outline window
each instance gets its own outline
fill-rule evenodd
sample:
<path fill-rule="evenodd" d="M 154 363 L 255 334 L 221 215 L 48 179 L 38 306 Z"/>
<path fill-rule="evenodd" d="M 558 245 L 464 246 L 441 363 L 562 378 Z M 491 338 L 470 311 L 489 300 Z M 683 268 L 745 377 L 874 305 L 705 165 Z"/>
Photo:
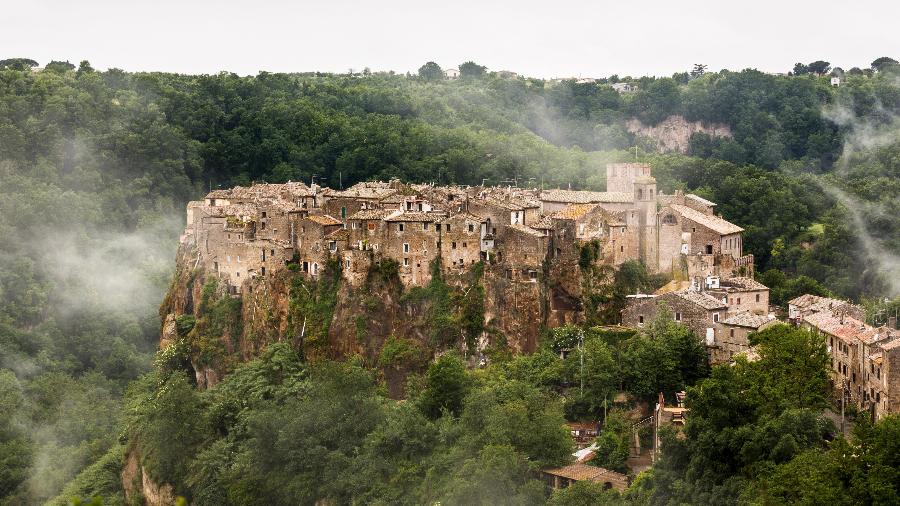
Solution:
<path fill-rule="evenodd" d="M 448 222 L 446 225 L 445 223 L 445 229 L 448 233 L 451 229 L 451 226 Z"/>
<path fill-rule="evenodd" d="M 423 230 L 428 230 L 428 224 L 429 226 L 428 222 L 423 222 Z"/>
<path fill-rule="evenodd" d="M 214 262 L 214 269 L 217 273 L 219 269 L 218 262 Z"/>
<path fill-rule="evenodd" d="M 270 256 L 275 256 L 275 252 L 274 249 L 271 249 L 270 252 Z"/>
<path fill-rule="evenodd" d="M 496 235 L 497 231 L 496 227 L 492 227 L 492 234 Z"/>
<path fill-rule="evenodd" d="M 474 230 L 474 225 L 472 224 L 468 224 L 468 232 L 472 233 Z"/>
<path fill-rule="evenodd" d="M 403 264 L 404 266 L 408 266 L 410 265 L 409 260 L 409 258 L 404 258 L 403 260 Z"/>
<path fill-rule="evenodd" d="M 241 262 L 241 258 L 240 255 L 237 255 L 236 259 L 239 264 Z"/>
<path fill-rule="evenodd" d="M 538 279 L 537 278 L 537 271 L 533 270 L 529 270 L 531 271 L 528 271 L 529 279 L 534 280 Z"/>
<path fill-rule="evenodd" d="M 456 249 L 456 243 L 455 241 L 451 243 L 451 247 L 452 249 Z"/>
<path fill-rule="evenodd" d="M 341 218 L 344 219 L 346 218 L 346 208 L 347 207 L 343 206 L 341 208 Z"/>
<path fill-rule="evenodd" d="M 398 226 L 398 230 L 401 232 L 405 231 L 404 230 L 404 223 L 399 223 Z"/>
<path fill-rule="evenodd" d="M 265 267 L 261 267 L 261 275 L 264 276 L 266 275 L 266 269 Z"/>
<path fill-rule="evenodd" d="M 409 253 L 410 249 L 409 243 L 403 243 L 403 253 Z"/>
<path fill-rule="evenodd" d="M 713 322 L 718 322 L 719 320 L 719 313 L 714 313 L 713 316 Z"/>
<path fill-rule="evenodd" d="M 231 258 L 230 255 L 226 255 L 226 260 L 229 264 L 231 262 Z"/>
<path fill-rule="evenodd" d="M 351 266 L 351 260 L 352 259 L 348 258 L 346 260 L 346 267 L 349 269 Z"/>
<path fill-rule="evenodd" d="M 264 222 L 261 222 L 261 229 L 263 229 L 263 231 L 266 227 L 266 222 L 262 221 Z"/>
<path fill-rule="evenodd" d="M 463 248 L 467 248 L 467 243 L 465 242 L 463 242 L 462 245 Z"/>
<path fill-rule="evenodd" d="M 639 315 L 638 322 L 639 326 L 642 326 L 644 323 L 644 317 L 643 315 Z"/>
<path fill-rule="evenodd" d="M 368 222 L 367 225 L 368 230 L 370 231 L 374 231 L 376 227 L 375 223 L 373 222 Z"/>
<path fill-rule="evenodd" d="M 620 246 L 620 252 L 624 252 L 624 246 Z"/>
<path fill-rule="evenodd" d="M 262 213 L 262 218 L 266 218 L 267 216 L 267 214 L 264 210 Z"/>
<path fill-rule="evenodd" d="M 681 312 L 676 312 L 675 315 L 675 321 L 680 322 L 682 321 L 682 316 Z"/>
<path fill-rule="evenodd" d="M 735 338 L 734 337 L 735 334 L 734 329 L 730 329 L 729 334 L 731 338 Z"/>
<path fill-rule="evenodd" d="M 708 254 L 712 254 L 713 252 L 713 247 L 711 244 L 707 244 L 706 247 L 706 253 Z"/>

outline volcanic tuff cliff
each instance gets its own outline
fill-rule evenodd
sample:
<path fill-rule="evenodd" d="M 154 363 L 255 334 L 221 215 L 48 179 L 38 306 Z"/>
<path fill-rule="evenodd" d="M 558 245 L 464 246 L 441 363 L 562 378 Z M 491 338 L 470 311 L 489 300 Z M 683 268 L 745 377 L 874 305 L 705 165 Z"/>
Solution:
<path fill-rule="evenodd" d="M 495 352 L 535 350 L 541 329 L 586 320 L 593 323 L 618 319 L 607 306 L 614 271 L 627 262 L 640 262 L 648 273 L 689 277 L 730 274 L 736 269 L 752 269 L 752 256 L 742 254 L 741 229 L 714 214 L 714 203 L 691 194 L 661 195 L 647 165 L 627 163 L 607 165 L 607 192 L 599 192 L 498 187 L 411 185 L 397 181 L 361 183 L 339 191 L 301 183 L 263 184 L 210 192 L 203 200 L 187 204 L 187 225 L 179 243 L 176 277 L 162 306 L 161 360 L 193 370 L 200 389 L 213 385 L 237 363 L 253 358 L 271 341 L 289 341 L 310 360 L 356 358 L 383 373 L 391 393 L 400 397 L 406 373 L 424 368 L 434 354 L 456 348 L 474 364 Z"/>

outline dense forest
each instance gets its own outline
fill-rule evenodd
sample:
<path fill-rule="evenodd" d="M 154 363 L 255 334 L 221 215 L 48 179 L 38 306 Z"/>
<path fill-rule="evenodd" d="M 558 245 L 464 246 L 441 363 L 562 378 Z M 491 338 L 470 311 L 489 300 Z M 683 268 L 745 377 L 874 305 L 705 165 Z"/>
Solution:
<path fill-rule="evenodd" d="M 548 330 L 540 353 L 499 357 L 485 370 L 469 371 L 450 353 L 411 380 L 407 402 L 389 401 L 376 377 L 356 363 L 308 363 L 288 347 L 272 346 L 257 360 L 243 365 L 216 388 L 200 393 L 156 352 L 160 325 L 157 309 L 170 281 L 185 203 L 214 188 L 264 181 L 300 180 L 340 188 L 362 180 L 396 178 L 408 181 L 603 189 L 605 162 L 638 160 L 650 163 L 663 191 L 687 189 L 718 203 L 718 211 L 746 230 L 744 244 L 777 305 L 801 293 L 832 294 L 862 302 L 874 321 L 900 306 L 900 78 L 897 66 L 882 58 L 869 69 L 844 72 L 836 88 L 820 65 L 798 66 L 791 75 L 770 75 L 755 70 L 683 73 L 669 78 L 618 78 L 557 82 L 501 75 L 467 63 L 461 79 L 446 80 L 426 64 L 419 73 L 188 75 L 95 70 L 87 63 L 52 62 L 40 70 L 29 59 L 0 60 L 0 233 L 0 453 L 0 504 L 39 504 L 100 495 L 106 504 L 124 503 L 120 474 L 124 445 L 139 442 L 152 475 L 181 484 L 181 493 L 197 504 L 312 503 L 323 496 L 341 503 L 525 503 L 584 504 L 598 492 L 577 486 L 549 497 L 531 472 L 561 461 L 571 450 L 561 421 L 594 411 L 620 388 L 639 399 L 688 387 L 693 417 L 684 438 L 669 438 L 664 459 L 625 494 L 601 493 L 612 503 L 838 502 L 851 504 L 898 501 L 900 424 L 894 418 L 872 425 L 859 416 L 854 435 L 842 438 L 821 414 L 827 402 L 823 345 L 782 327 L 759 336 L 761 361 L 709 370 L 680 330 L 660 324 L 646 334 L 617 336 L 586 328 L 587 372 L 554 354 L 554 343 L 577 329 Z M 732 138 L 692 135 L 688 153 L 659 153 L 651 140 L 628 132 L 627 119 L 653 126 L 672 116 L 730 127 Z M 611 423 L 602 437 L 611 469 L 621 466 L 622 433 Z M 628 81 L 638 90 L 619 94 L 610 84 Z M 587 392 L 570 394 L 583 375 Z"/>

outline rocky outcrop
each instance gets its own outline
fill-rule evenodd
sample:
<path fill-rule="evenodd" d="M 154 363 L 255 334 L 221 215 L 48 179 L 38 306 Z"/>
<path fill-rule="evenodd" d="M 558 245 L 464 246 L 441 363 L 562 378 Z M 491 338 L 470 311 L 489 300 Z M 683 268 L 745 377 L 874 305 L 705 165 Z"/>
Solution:
<path fill-rule="evenodd" d="M 626 127 L 628 131 L 640 137 L 652 139 L 660 152 L 673 152 L 688 153 L 690 137 L 695 133 L 703 133 L 715 138 L 732 138 L 730 126 L 722 124 L 707 124 L 697 121 L 688 121 L 682 116 L 673 114 L 655 126 L 645 125 L 637 119 L 631 119 L 626 122 Z"/>
<path fill-rule="evenodd" d="M 136 448 L 132 448 L 128 451 L 121 477 L 127 504 L 142 504 L 146 506 L 173 506 L 177 500 L 174 488 L 171 484 L 163 483 L 156 483 L 145 471 L 140 462 L 140 457 Z"/>

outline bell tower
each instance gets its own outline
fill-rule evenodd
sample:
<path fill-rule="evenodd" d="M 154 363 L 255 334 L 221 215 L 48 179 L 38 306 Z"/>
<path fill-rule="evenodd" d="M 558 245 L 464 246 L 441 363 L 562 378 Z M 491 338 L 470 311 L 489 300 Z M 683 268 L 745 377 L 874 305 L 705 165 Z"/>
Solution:
<path fill-rule="evenodd" d="M 635 207 L 639 214 L 639 251 L 640 259 L 651 274 L 659 270 L 658 253 L 657 201 L 657 191 L 655 178 L 649 175 L 642 175 L 634 179 L 634 199 Z"/>

